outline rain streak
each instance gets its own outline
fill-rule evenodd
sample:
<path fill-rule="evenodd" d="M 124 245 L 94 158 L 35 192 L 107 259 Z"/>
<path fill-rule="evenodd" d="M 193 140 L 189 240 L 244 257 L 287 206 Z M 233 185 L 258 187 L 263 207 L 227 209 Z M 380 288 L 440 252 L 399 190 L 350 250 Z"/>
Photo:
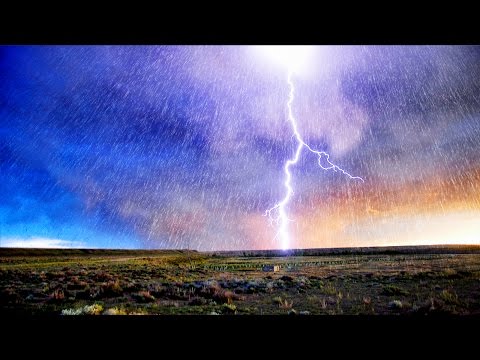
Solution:
<path fill-rule="evenodd" d="M 228 250 L 282 249 L 276 227 L 270 226 L 264 212 L 285 197 L 285 161 L 294 158 L 299 142 L 294 141 L 287 105 L 290 92 L 284 66 L 258 54 L 253 46 L 2 46 L 0 50 L 0 247 L 61 247 Z M 310 50 L 308 63 L 302 63 L 294 77 L 295 99 L 290 106 L 303 142 L 327 157 L 304 150 L 295 165 L 289 168 L 293 192 L 288 206 L 289 248 L 315 248 L 436 244 L 480 244 L 480 46 L 313 46 Z M 333 164 L 365 182 L 354 180 L 338 171 L 322 171 Z"/>

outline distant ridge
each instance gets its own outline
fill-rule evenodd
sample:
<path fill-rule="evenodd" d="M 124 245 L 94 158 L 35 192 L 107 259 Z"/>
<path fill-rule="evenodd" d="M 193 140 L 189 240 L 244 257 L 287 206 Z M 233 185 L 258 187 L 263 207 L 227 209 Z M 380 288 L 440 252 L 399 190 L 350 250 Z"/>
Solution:
<path fill-rule="evenodd" d="M 371 247 L 333 248 L 313 249 L 268 250 L 246 250 L 224 251 L 200 251 L 184 249 L 174 250 L 157 249 L 151 250 L 138 249 L 132 250 L 128 249 L 56 249 L 10 248 L 0 248 L 0 257 L 17 256 L 128 256 L 148 256 L 164 254 L 201 254 L 224 257 L 233 256 L 260 257 L 301 256 L 344 255 L 372 255 L 413 254 L 480 254 L 480 244 L 478 245 L 442 245 L 420 246 L 405 246 Z"/>
<path fill-rule="evenodd" d="M 278 250 L 253 250 L 231 251 L 219 251 L 205 252 L 217 256 L 249 256 L 253 257 L 262 256 L 268 257 L 281 256 L 311 256 L 334 255 L 378 255 L 385 254 L 385 255 L 398 254 L 480 254 L 480 244 L 478 245 L 440 245 L 418 246 L 399 246 L 377 247 L 358 247 L 344 248 L 300 249 Z"/>

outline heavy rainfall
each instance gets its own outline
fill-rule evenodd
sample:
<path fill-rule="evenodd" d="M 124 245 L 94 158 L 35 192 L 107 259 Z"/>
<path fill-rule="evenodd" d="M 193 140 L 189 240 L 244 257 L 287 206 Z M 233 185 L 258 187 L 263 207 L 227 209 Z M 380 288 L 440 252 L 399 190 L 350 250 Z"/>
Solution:
<path fill-rule="evenodd" d="M 285 197 L 285 162 L 293 157 L 298 145 L 292 132 L 287 103 L 290 92 L 287 69 L 252 46 L 2 46 L 0 52 L 0 247 L 59 247 L 221 250 L 279 249 L 283 246 L 265 212 Z M 288 207 L 289 248 L 313 248 L 448 244 L 480 244 L 480 46 L 317 46 L 309 48 L 309 57 L 291 74 L 296 93 L 290 107 L 304 141 L 314 150 L 327 152 L 332 163 L 365 181 L 358 181 L 337 171 L 325 171 L 316 154 L 303 150 L 297 164 L 290 168 L 293 192 Z"/>

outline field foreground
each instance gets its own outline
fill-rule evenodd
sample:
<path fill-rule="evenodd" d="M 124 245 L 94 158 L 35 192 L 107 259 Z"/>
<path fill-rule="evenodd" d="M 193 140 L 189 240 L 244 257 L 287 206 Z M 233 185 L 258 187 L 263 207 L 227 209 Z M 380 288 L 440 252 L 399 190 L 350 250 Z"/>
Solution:
<path fill-rule="evenodd" d="M 0 249 L 0 311 L 5 314 L 112 315 L 173 314 L 228 315 L 256 314 L 329 315 L 435 314 L 480 315 L 480 246 L 450 246 L 446 247 L 413 247 L 391 248 L 305 250 L 291 251 L 289 255 L 276 251 L 257 251 L 210 253 L 191 251 L 90 250 Z M 265 265 L 278 265 L 281 270 L 274 272 L 262 271 Z"/>

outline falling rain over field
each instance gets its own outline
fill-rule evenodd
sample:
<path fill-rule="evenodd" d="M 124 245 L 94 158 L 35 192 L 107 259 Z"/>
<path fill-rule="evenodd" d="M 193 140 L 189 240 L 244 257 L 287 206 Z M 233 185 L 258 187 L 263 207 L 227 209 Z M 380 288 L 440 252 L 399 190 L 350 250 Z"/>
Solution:
<path fill-rule="evenodd" d="M 114 315 L 175 314 L 231 315 L 242 314 L 336 315 L 341 314 L 439 314 L 480 315 L 480 46 L 2 46 L 0 52 L 0 314 Z"/>
<path fill-rule="evenodd" d="M 0 247 L 187 249 L 203 251 L 349 247 L 480 243 L 480 48 L 476 46 L 297 46 L 278 47 L 242 46 L 8 46 L 0 48 L 1 99 L 0 108 Z M 298 161 L 288 166 L 290 191 L 287 186 L 286 162 Z"/>

